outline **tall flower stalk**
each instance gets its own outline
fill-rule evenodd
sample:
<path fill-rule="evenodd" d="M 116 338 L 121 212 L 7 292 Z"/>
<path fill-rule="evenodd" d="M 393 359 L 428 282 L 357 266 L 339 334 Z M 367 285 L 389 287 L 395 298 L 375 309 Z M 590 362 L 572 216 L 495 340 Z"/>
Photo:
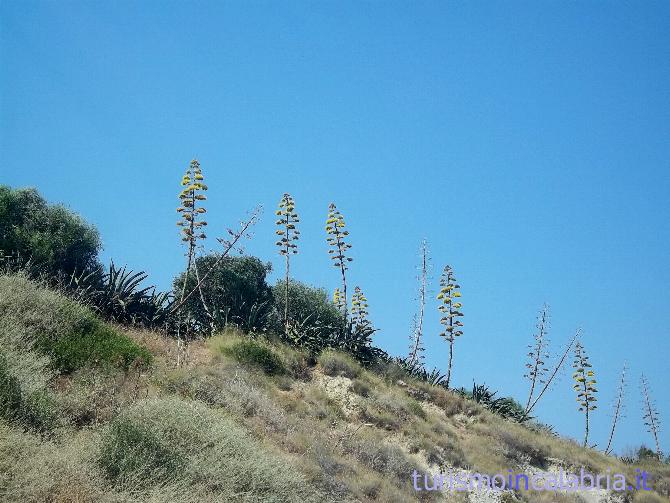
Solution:
<path fill-rule="evenodd" d="M 550 356 L 547 349 L 549 341 L 547 337 L 549 326 L 549 307 L 545 304 L 538 315 L 537 330 L 534 335 L 534 343 L 528 346 L 529 351 L 528 356 L 530 361 L 526 364 L 527 372 L 525 376 L 530 382 L 530 387 L 527 402 L 523 412 L 528 412 L 537 385 L 546 384 L 546 373 L 550 370 L 545 366 Z"/>
<path fill-rule="evenodd" d="M 606 455 L 611 453 L 611 447 L 618 421 L 622 414 L 624 403 L 625 387 L 626 383 L 625 379 L 627 370 L 626 364 L 624 364 L 621 375 L 617 391 L 617 396 L 614 405 L 614 410 L 610 432 L 607 445 L 604 451 Z"/>
<path fill-rule="evenodd" d="M 419 284 L 418 299 L 419 306 L 418 311 L 414 319 L 414 324 L 413 331 L 410 337 L 410 349 L 408 358 L 408 362 L 410 366 L 421 364 L 424 357 L 423 337 L 424 329 L 424 318 L 428 285 L 428 278 L 430 266 L 430 258 L 429 258 L 427 241 L 425 239 L 421 241 L 420 252 L 420 264 L 418 280 Z"/>
<path fill-rule="evenodd" d="M 285 259 L 285 297 L 284 322 L 285 330 L 288 334 L 289 328 L 289 307 L 290 255 L 298 253 L 298 248 L 296 243 L 299 239 L 300 231 L 296 228 L 296 224 L 299 223 L 299 217 L 295 210 L 295 203 L 293 198 L 289 193 L 284 193 L 279 203 L 279 206 L 276 212 L 277 217 L 276 224 L 279 228 L 275 231 L 279 238 L 276 244 L 279 248 L 279 252 Z"/>
<path fill-rule="evenodd" d="M 203 215 L 208 211 L 203 205 L 207 198 L 205 194 L 208 188 L 204 181 L 204 176 L 199 162 L 194 158 L 183 175 L 181 182 L 182 189 L 179 194 L 180 205 L 176 210 L 181 219 L 176 223 L 181 229 L 181 240 L 186 246 L 187 266 L 179 302 L 184 302 L 189 276 L 192 270 L 195 274 L 200 298 L 204 309 L 210 320 L 210 327 L 213 328 L 213 317 L 207 305 L 202 291 L 200 278 L 196 262 L 196 254 L 199 242 L 207 238 L 203 228 L 208 225 Z M 181 364 L 181 350 L 184 343 L 181 332 L 181 323 L 179 323 L 178 334 L 178 364 Z"/>
<path fill-rule="evenodd" d="M 445 328 L 440 334 L 449 344 L 449 355 L 447 373 L 445 381 L 445 385 L 448 389 L 451 381 L 453 354 L 453 350 L 455 339 L 463 334 L 462 328 L 464 324 L 458 319 L 464 316 L 461 310 L 462 304 L 459 299 L 461 298 L 460 286 L 457 282 L 451 266 L 447 265 L 444 269 L 440 281 L 441 288 L 437 298 L 440 302 L 438 309 L 442 315 L 440 322 Z"/>
<path fill-rule="evenodd" d="M 577 394 L 576 400 L 579 405 L 578 411 L 585 413 L 585 431 L 583 445 L 588 447 L 589 426 L 590 412 L 594 411 L 597 407 L 595 403 L 597 401 L 596 394 L 597 392 L 595 375 L 585 350 L 581 343 L 578 341 L 575 346 L 575 351 L 573 363 L 574 370 L 573 377 L 574 383 L 573 388 Z"/>
<path fill-rule="evenodd" d="M 650 387 L 646 378 L 643 374 L 641 377 L 641 384 L 643 400 L 643 417 L 644 423 L 647 428 L 649 433 L 651 433 L 655 441 L 656 453 L 659 460 L 662 459 L 662 453 L 659 440 L 660 426 L 660 418 L 654 402 L 651 397 Z"/>
<path fill-rule="evenodd" d="M 341 273 L 342 289 L 339 293 L 341 297 L 341 305 L 344 318 L 346 320 L 348 315 L 347 310 L 347 291 L 346 270 L 349 268 L 347 264 L 353 260 L 351 257 L 347 257 L 347 253 L 351 246 L 347 241 L 349 233 L 345 228 L 346 224 L 343 216 L 333 202 L 329 206 L 325 229 L 327 234 L 327 242 L 330 247 L 328 251 L 333 261 L 333 266 L 339 269 Z"/>

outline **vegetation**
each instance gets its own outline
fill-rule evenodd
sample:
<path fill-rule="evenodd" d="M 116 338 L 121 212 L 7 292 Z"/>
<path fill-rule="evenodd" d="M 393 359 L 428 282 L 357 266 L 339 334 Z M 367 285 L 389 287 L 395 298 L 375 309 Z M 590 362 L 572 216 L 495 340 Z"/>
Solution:
<path fill-rule="evenodd" d="M 346 254 L 352 245 L 347 240 L 349 233 L 345 228 L 346 224 L 343 216 L 333 202 L 329 206 L 325 229 L 327 234 L 327 242 L 330 247 L 328 251 L 333 261 L 333 266 L 339 269 L 341 274 L 342 290 L 337 289 L 334 300 L 336 305 L 342 310 L 344 318 L 347 319 L 348 307 L 346 272 L 348 265 L 353 259 Z"/>
<path fill-rule="evenodd" d="M 323 289 L 313 287 L 290 279 L 288 293 L 291 300 L 291 323 L 288 330 L 283 335 L 286 339 L 296 346 L 305 348 L 313 353 L 317 353 L 325 348 L 334 346 L 341 328 L 345 323 L 341 311 L 329 300 L 327 292 Z M 281 334 L 283 327 L 282 313 L 286 312 L 286 290 L 284 282 L 279 282 L 272 290 L 272 295 L 275 307 L 274 317 L 270 324 L 271 328 Z"/>
<path fill-rule="evenodd" d="M 585 418 L 585 431 L 583 445 L 588 446 L 589 426 L 589 419 L 590 413 L 597 408 L 596 401 L 597 401 L 596 394 L 597 392 L 595 375 L 585 350 L 578 340 L 575 347 L 575 354 L 573 364 L 575 371 L 573 375 L 573 379 L 575 383 L 573 387 L 577 395 L 577 401 L 579 405 L 579 411 L 584 412 Z"/>
<path fill-rule="evenodd" d="M 101 247 L 101 241 L 97 230 L 78 216 L 62 206 L 50 205 L 43 199 L 35 189 L 13 189 L 0 184 L 0 261 L 10 261 L 13 268 L 27 269 L 35 276 L 42 276 L 53 281 L 99 268 L 98 253 Z"/>
<path fill-rule="evenodd" d="M 229 325 L 234 325 L 246 330 L 262 330 L 267 328 L 272 308 L 272 288 L 266 283 L 266 276 L 271 270 L 271 265 L 251 256 L 231 257 L 222 257 L 217 253 L 195 258 L 196 268 L 208 271 L 209 275 L 201 284 L 202 295 L 188 297 L 182 309 L 183 317 L 190 320 L 196 332 L 203 327 L 207 328 L 212 321 L 215 330 L 220 330 Z M 187 291 L 195 289 L 198 282 L 194 274 L 187 277 L 185 272 L 174 278 L 174 291 Z M 211 310 L 206 310 L 202 298 L 211 306 Z"/>
<path fill-rule="evenodd" d="M 651 396 L 650 387 L 648 381 L 643 374 L 641 377 L 641 385 L 643 401 L 643 417 L 645 426 L 648 428 L 648 432 L 651 433 L 654 439 L 656 450 L 656 454 L 659 460 L 662 459 L 662 454 L 658 437 L 660 430 L 660 421 L 658 412 Z"/>
<path fill-rule="evenodd" d="M 461 297 L 460 286 L 457 282 L 451 266 L 447 265 L 444 269 L 440 282 L 441 288 L 437 298 L 440 302 L 438 309 L 442 316 L 440 322 L 444 326 L 444 330 L 440 334 L 449 344 L 449 353 L 447 369 L 445 381 L 445 386 L 449 388 L 452 370 L 453 350 L 454 343 L 456 338 L 463 334 L 461 328 L 464 324 L 459 320 L 464 314 L 460 311 L 462 304 L 458 299 Z"/>
<path fill-rule="evenodd" d="M 290 258 L 291 254 L 297 254 L 298 250 L 296 242 L 299 238 L 300 233 L 295 226 L 299 221 L 299 217 L 295 210 L 295 202 L 290 194 L 285 193 L 280 200 L 279 207 L 275 214 L 279 217 L 276 221 L 276 225 L 280 226 L 276 233 L 279 238 L 276 244 L 279 248 L 279 252 L 285 259 L 285 284 L 284 307 L 284 324 L 285 332 L 289 333 L 289 306 L 291 298 L 289 294 L 290 264 Z"/>
<path fill-rule="evenodd" d="M 94 263 L 63 278 L 70 265 L 56 261 L 50 275 L 34 282 L 27 261 L 0 274 L 0 498 L 4 501 L 100 501 L 105 502 L 282 501 L 435 501 L 437 494 L 415 492 L 408 482 L 411 471 L 458 468 L 485 473 L 534 467 L 545 470 L 583 466 L 595 472 L 617 471 L 634 480 L 632 461 L 655 474 L 655 492 L 646 495 L 661 501 L 670 496 L 670 468 L 663 461 L 658 440 L 659 420 L 648 385 L 643 378 L 644 420 L 656 443 L 656 452 L 645 447 L 629 458 L 617 459 L 588 448 L 589 414 L 596 406 L 595 377 L 577 332 L 553 367 L 548 362 L 548 309 L 542 309 L 526 367 L 530 388 L 525 407 L 511 397 L 502 397 L 485 385 L 473 384 L 472 390 L 451 390 L 453 344 L 462 333 L 460 288 L 449 265 L 443 270 L 438 297 L 444 338 L 450 346 L 447 370 L 427 370 L 423 363 L 424 312 L 429 285 L 427 248 L 424 241 L 419 279 L 419 309 L 408 358 L 391 357 L 372 343 L 373 328 L 366 296 L 358 285 L 348 299 L 348 235 L 343 217 L 331 203 L 326 226 L 331 257 L 342 278 L 331 303 L 325 290 L 306 285 L 290 278 L 289 255 L 296 251 L 298 217 L 290 194 L 283 195 L 278 212 L 280 253 L 287 258 L 284 278 L 271 288 L 266 281 L 271 266 L 252 256 L 228 256 L 258 217 L 256 212 L 220 242 L 221 252 L 200 255 L 204 231 L 204 177 L 197 161 L 192 162 L 183 178 L 179 212 L 187 259 L 186 270 L 174 279 L 174 295 L 143 286 L 148 275 L 111 264 L 106 272 Z M 581 411 L 585 413 L 584 445 L 558 437 L 550 426 L 533 422 L 530 413 L 555 379 L 574 345 L 575 388 Z M 608 444 L 608 453 L 623 401 L 623 374 Z M 530 501 L 527 494 L 504 493 L 507 501 Z M 10 242 L 9 256 L 22 257 L 23 252 Z M 4 213 L 6 220 L 22 222 L 15 213 Z M 4 229 L 21 225 L 0 221 Z"/>
<path fill-rule="evenodd" d="M 409 366 L 422 365 L 425 358 L 424 354 L 425 350 L 423 343 L 425 309 L 428 290 L 428 279 L 430 265 L 427 241 L 424 239 L 421 244 L 420 249 L 420 256 L 421 262 L 418 280 L 419 281 L 418 302 L 419 305 L 417 314 L 414 319 L 414 324 L 410 339 L 409 354 L 407 360 Z"/>

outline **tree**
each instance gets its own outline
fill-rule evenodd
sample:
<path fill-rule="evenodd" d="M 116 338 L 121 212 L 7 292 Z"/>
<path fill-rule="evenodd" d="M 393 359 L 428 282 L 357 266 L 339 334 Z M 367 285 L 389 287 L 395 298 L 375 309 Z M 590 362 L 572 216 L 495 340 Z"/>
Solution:
<path fill-rule="evenodd" d="M 348 268 L 347 263 L 354 259 L 346 256 L 347 251 L 352 247 L 346 240 L 349 233 L 345 228 L 346 224 L 343 216 L 336 207 L 334 203 L 330 203 L 325 229 L 327 234 L 327 243 L 331 247 L 328 251 L 333 261 L 334 267 L 340 268 L 342 283 L 342 290 L 336 295 L 341 296 L 341 301 L 339 305 L 343 306 L 343 316 L 347 320 L 347 292 L 346 271 Z"/>
<path fill-rule="evenodd" d="M 424 357 L 423 334 L 424 317 L 426 301 L 429 270 L 430 270 L 430 259 L 428 253 L 428 247 L 427 242 L 424 238 L 421 243 L 420 250 L 420 266 L 418 279 L 419 285 L 418 299 L 419 305 L 418 312 L 415 317 L 413 331 L 410 337 L 410 349 L 407 362 L 410 367 L 417 365 L 422 366 Z"/>
<path fill-rule="evenodd" d="M 214 329 L 222 329 L 230 323 L 246 330 L 263 330 L 268 326 L 273 300 L 272 290 L 266 281 L 267 274 L 271 271 L 271 264 L 250 256 L 230 257 L 214 253 L 195 258 L 199 270 L 207 271 L 207 276 L 201 284 L 202 295 L 210 309 Z M 193 320 L 197 329 L 209 325 L 210 317 L 204 308 L 205 304 L 195 295 L 188 298 L 182 308 L 185 315 Z M 174 280 L 175 291 L 192 291 L 195 287 L 197 280 L 193 274 L 187 276 L 185 271 Z"/>
<path fill-rule="evenodd" d="M 654 402 L 651 397 L 650 387 L 648 381 L 643 374 L 641 377 L 641 384 L 643 400 L 643 417 L 644 423 L 648 430 L 648 432 L 652 434 L 654 438 L 657 456 L 659 460 L 663 459 L 658 436 L 660 431 L 660 418 Z"/>
<path fill-rule="evenodd" d="M 276 221 L 279 228 L 276 232 L 280 239 L 275 243 L 279 248 L 279 254 L 285 257 L 285 292 L 284 315 L 284 330 L 288 333 L 289 327 L 289 285 L 290 255 L 299 253 L 296 242 L 299 239 L 300 231 L 295 227 L 299 220 L 298 214 L 296 213 L 294 200 L 290 194 L 284 193 L 279 203 L 279 207 L 275 214 L 279 217 Z"/>
<path fill-rule="evenodd" d="M 585 350 L 581 343 L 578 341 L 575 346 L 575 350 L 573 364 L 574 369 L 573 378 L 575 382 L 573 388 L 577 394 L 578 410 L 585 413 L 585 432 L 583 444 L 586 448 L 588 444 L 589 426 L 589 419 L 590 413 L 597 408 L 595 403 L 597 400 L 596 395 L 597 391 L 596 384 L 595 375 Z"/>
<path fill-rule="evenodd" d="M 524 411 L 528 413 L 534 393 L 537 384 L 542 384 L 546 383 L 546 374 L 549 370 L 546 366 L 549 356 L 547 349 L 549 343 L 547 336 L 549 325 L 549 309 L 546 303 L 541 310 L 538 317 L 537 330 L 534 336 L 534 343 L 528 346 L 529 351 L 528 355 L 529 361 L 526 365 L 528 372 L 524 377 L 528 378 L 530 382 L 530 387 L 527 402 Z"/>
<path fill-rule="evenodd" d="M 79 216 L 62 206 L 48 204 L 35 189 L 12 189 L 8 186 L 0 185 L 0 262 L 4 256 L 20 267 L 31 266 L 29 272 L 36 274 L 43 273 L 50 279 L 60 279 L 102 268 L 97 258 L 101 245 L 99 234 L 95 227 L 87 223 Z"/>
<path fill-rule="evenodd" d="M 338 334 L 344 324 L 341 311 L 331 302 L 326 291 L 320 288 L 316 288 L 291 279 L 289 283 L 288 297 L 291 301 L 291 325 L 285 335 L 293 344 L 304 347 L 316 353 L 325 348 L 334 345 Z M 276 330 L 283 330 L 282 315 L 285 311 L 285 306 L 287 295 L 284 282 L 280 280 L 273 288 L 273 299 L 275 307 L 272 326 Z"/>
<path fill-rule="evenodd" d="M 464 324 L 458 319 L 464 316 L 460 310 L 463 304 L 458 300 L 461 297 L 460 286 L 456 281 L 452 267 L 448 265 L 444 268 L 440 282 L 441 289 L 437 297 L 440 302 L 438 309 L 442 315 L 440 322 L 445 328 L 440 334 L 449 344 L 449 355 L 447 373 L 445 381 L 445 387 L 449 388 L 451 379 L 453 355 L 453 348 L 456 337 L 462 336 L 463 332 L 461 328 Z"/>

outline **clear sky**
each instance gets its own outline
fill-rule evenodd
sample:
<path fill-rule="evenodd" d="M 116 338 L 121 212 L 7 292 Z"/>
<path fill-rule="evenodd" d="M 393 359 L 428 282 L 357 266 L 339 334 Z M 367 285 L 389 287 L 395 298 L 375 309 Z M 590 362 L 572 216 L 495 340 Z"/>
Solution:
<path fill-rule="evenodd" d="M 669 329 L 670 57 L 670 4 L 666 2 L 351 2 L 51 1 L 1 0 L 0 5 L 0 183 L 36 187 L 52 202 L 63 202 L 97 226 L 104 240 L 104 257 L 145 271 L 163 289 L 185 263 L 175 223 L 179 179 L 193 156 L 199 157 L 209 186 L 209 235 L 222 235 L 258 203 L 266 210 L 246 251 L 275 264 L 274 282 L 282 266 L 275 249 L 272 213 L 283 191 L 292 193 L 302 218 L 302 247 L 292 267 L 298 279 L 333 291 L 340 275 L 329 263 L 323 227 L 329 201 L 335 201 L 349 223 L 353 248 L 350 281 L 365 291 L 378 332 L 375 342 L 393 354 L 405 354 L 414 311 L 419 240 L 427 237 L 432 251 L 434 286 L 445 263 L 453 266 L 462 286 L 465 327 L 455 349 L 454 384 L 471 387 L 473 380 L 525 401 L 524 358 L 538 310 L 545 301 L 551 305 L 554 354 L 579 325 L 600 382 L 600 406 L 593 420 L 592 441 L 604 448 L 618 373 L 626 359 L 631 367 L 626 416 L 617 435 L 616 449 L 651 442 L 640 417 L 639 375 L 647 373 L 665 425 L 662 446 L 670 452 Z M 562 433 L 581 439 L 583 425 L 567 373 L 538 408 L 539 417 Z M 427 312 L 428 365 L 445 366 L 448 346 L 440 339 L 437 306 L 432 299 Z"/>

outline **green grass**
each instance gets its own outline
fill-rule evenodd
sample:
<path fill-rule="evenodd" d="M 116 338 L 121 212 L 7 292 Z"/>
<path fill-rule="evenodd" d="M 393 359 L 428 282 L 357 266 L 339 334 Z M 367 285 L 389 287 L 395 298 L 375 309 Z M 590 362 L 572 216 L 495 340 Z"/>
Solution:
<path fill-rule="evenodd" d="M 226 345 L 221 346 L 220 350 L 224 354 L 243 364 L 260 369 L 268 375 L 280 375 L 286 373 L 286 368 L 281 358 L 268 346 L 262 343 L 247 339 L 240 339 Z"/>
<path fill-rule="evenodd" d="M 90 309 L 19 275 L 0 275 L 0 341 L 19 350 L 35 350 L 48 357 L 53 368 L 60 372 L 70 373 L 85 366 L 96 365 L 107 365 L 127 369 L 136 361 L 145 366 L 151 363 L 152 355 L 144 348 L 135 343 L 132 339 L 99 320 Z"/>
<path fill-rule="evenodd" d="M 331 376 L 343 376 L 352 379 L 360 375 L 362 368 L 359 363 L 347 354 L 329 349 L 322 352 L 318 358 L 318 362 L 325 374 Z"/>

